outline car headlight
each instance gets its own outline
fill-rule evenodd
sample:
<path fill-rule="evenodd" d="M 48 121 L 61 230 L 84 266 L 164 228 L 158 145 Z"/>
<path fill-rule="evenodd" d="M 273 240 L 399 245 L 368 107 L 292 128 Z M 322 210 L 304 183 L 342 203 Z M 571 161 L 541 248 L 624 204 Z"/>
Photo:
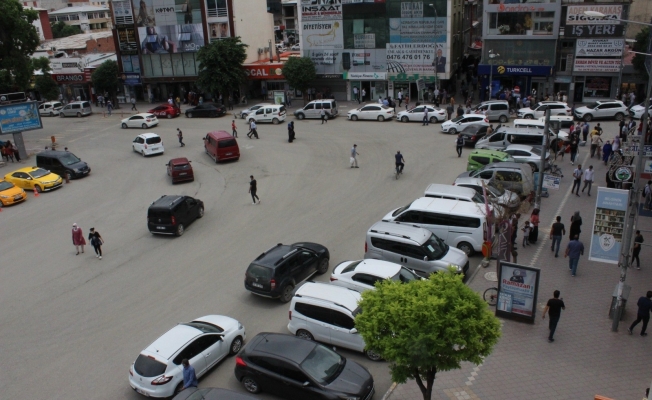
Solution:
<path fill-rule="evenodd" d="M 461 272 L 462 272 L 462 270 L 461 266 L 453 264 L 450 265 L 454 268 L 455 268 L 455 269 L 458 273 Z"/>
<path fill-rule="evenodd" d="M 243 329 L 243 325 L 239 322 L 238 323 L 238 330 L 242 330 Z"/>
<path fill-rule="evenodd" d="M 1 195 L 0 194 L 0 198 L 7 199 L 11 198 L 9 197 L 11 196 Z"/>

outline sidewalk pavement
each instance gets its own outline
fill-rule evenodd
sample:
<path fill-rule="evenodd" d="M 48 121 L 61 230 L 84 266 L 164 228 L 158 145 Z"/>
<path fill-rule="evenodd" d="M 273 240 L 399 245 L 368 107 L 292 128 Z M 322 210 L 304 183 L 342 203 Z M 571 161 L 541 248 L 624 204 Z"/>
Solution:
<path fill-rule="evenodd" d="M 639 336 L 641 325 L 636 327 L 634 335 L 628 335 L 627 328 L 637 316 L 636 301 L 648 290 L 652 290 L 652 268 L 647 261 L 652 257 L 652 250 L 644 245 L 641 252 L 642 270 L 628 269 L 626 283 L 632 287 L 624 318 L 620 323 L 618 333 L 611 332 L 612 321 L 608 316 L 613 291 L 619 280 L 620 269 L 617 265 L 588 261 L 588 255 L 598 186 L 605 186 L 606 167 L 596 159 L 589 159 L 589 147 L 581 147 L 578 159 L 584 168 L 592 164 L 596 172 L 591 198 L 582 192 L 580 198 L 570 194 L 572 167 L 568 157 L 560 165 L 564 173 L 561 188 L 542 200 L 538 242 L 526 248 L 520 246 L 522 231 L 517 239 L 520 264 L 536 266 L 541 269 L 536 322 L 532 325 L 502 318 L 502 336 L 491 355 L 478 367 L 467 362 L 461 369 L 437 374 L 433 391 L 433 399 L 480 399 L 485 400 L 526 399 L 593 399 L 596 394 L 619 400 L 642 398 L 652 378 L 650 363 L 652 352 L 652 331 L 648 337 Z M 580 259 L 576 278 L 571 276 L 563 250 L 567 244 L 571 214 L 580 210 L 583 221 L 580 239 L 585 244 L 585 254 Z M 558 325 L 554 343 L 548 343 L 548 320 L 541 320 L 543 308 L 555 289 L 560 290 L 566 306 Z M 424 398 L 414 380 L 404 384 L 392 386 L 383 399 L 394 400 L 415 400 Z M 549 229 L 556 215 L 561 215 L 567 234 L 563 239 L 559 259 L 550 250 Z M 493 261 L 488 268 L 478 270 L 467 284 L 481 295 L 486 288 L 497 286 L 497 282 L 488 280 L 485 274 L 496 271 L 496 265 Z M 650 229 L 650 219 L 640 216 L 638 226 L 642 229 Z M 652 241 L 650 234 L 643 232 L 647 243 Z"/>

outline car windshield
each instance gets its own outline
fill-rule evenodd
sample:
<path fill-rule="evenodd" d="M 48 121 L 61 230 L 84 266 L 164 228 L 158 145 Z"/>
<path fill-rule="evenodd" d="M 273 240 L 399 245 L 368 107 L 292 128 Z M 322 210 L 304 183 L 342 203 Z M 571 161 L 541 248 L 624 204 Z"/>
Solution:
<path fill-rule="evenodd" d="M 471 172 L 470 176 L 473 177 L 477 176 L 486 169 L 486 166 L 484 166 L 479 169 L 475 171 Z"/>
<path fill-rule="evenodd" d="M 394 217 L 400 214 L 409 208 L 412 203 L 409 203 L 409 204 L 405 206 L 398 209 L 392 213 L 393 218 Z"/>
<path fill-rule="evenodd" d="M 451 120 L 451 122 L 457 122 L 463 119 L 464 117 L 462 116 L 458 116 L 460 117 L 457 117 Z"/>
<path fill-rule="evenodd" d="M 255 279 L 263 279 L 267 280 L 271 279 L 273 274 L 272 269 L 259 265 L 255 264 L 251 264 L 247 271 L 247 275 Z"/>
<path fill-rule="evenodd" d="M 430 238 L 421 246 L 426 252 L 430 260 L 435 260 L 439 259 L 445 255 L 448 251 L 449 246 L 444 243 L 442 239 L 433 234 L 432 234 Z"/>
<path fill-rule="evenodd" d="M 80 162 L 81 160 L 73 154 L 69 153 L 68 153 L 59 159 L 63 165 L 71 165 Z"/>
<path fill-rule="evenodd" d="M 476 203 L 480 203 L 484 204 L 484 199 L 483 195 L 480 194 L 476 192 L 475 193 L 472 200 Z"/>
<path fill-rule="evenodd" d="M 135 372 L 144 377 L 155 377 L 160 375 L 164 373 L 167 367 L 166 364 L 160 362 L 154 359 L 144 355 L 140 354 L 134 364 L 134 368 Z"/>
<path fill-rule="evenodd" d="M 364 260 L 361 260 L 353 262 L 346 267 L 340 272 L 342 273 L 347 273 L 352 271 Z"/>
<path fill-rule="evenodd" d="M 347 360 L 323 345 L 317 345 L 300 364 L 303 370 L 312 378 L 321 383 L 330 383 L 337 377 L 343 368 Z"/>
<path fill-rule="evenodd" d="M 506 191 L 502 188 L 497 187 L 492 185 L 487 184 L 486 187 L 489 192 L 495 197 L 499 197 L 503 195 L 505 192 Z"/>
<path fill-rule="evenodd" d="M 592 109 L 593 109 L 599 106 L 600 105 L 596 102 L 595 102 L 593 103 L 592 103 L 586 106 L 587 108 Z"/>
<path fill-rule="evenodd" d="M 3 191 L 11 188 L 15 186 L 11 183 L 6 181 L 2 181 L 1 183 L 0 181 L 0 191 Z"/>
<path fill-rule="evenodd" d="M 395 281 L 399 281 L 403 283 L 407 283 L 416 280 L 420 280 L 421 278 L 417 275 L 408 269 L 404 267 L 401 267 L 401 268 L 397 274 L 393 277 L 391 279 Z"/>
<path fill-rule="evenodd" d="M 154 137 L 152 137 L 146 138 L 146 143 L 149 144 L 156 144 L 161 142 L 161 138 L 158 136 Z"/>
<path fill-rule="evenodd" d="M 29 173 L 30 176 L 35 179 L 40 178 L 49 174 L 50 172 L 41 168 L 39 168 L 34 170 Z"/>
<path fill-rule="evenodd" d="M 541 154 L 541 149 L 537 147 L 532 147 L 534 148 L 530 149 L 530 152 L 536 155 L 540 156 Z"/>

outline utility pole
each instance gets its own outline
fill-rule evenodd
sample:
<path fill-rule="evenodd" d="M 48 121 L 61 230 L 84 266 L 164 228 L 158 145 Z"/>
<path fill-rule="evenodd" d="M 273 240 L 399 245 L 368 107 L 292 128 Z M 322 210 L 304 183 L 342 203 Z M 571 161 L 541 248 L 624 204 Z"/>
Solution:
<path fill-rule="evenodd" d="M 546 109 L 544 129 L 544 133 L 542 141 L 540 166 L 539 166 L 537 187 L 536 188 L 535 205 L 534 207 L 540 210 L 541 208 L 541 198 L 543 182 L 543 172 L 545 168 L 545 162 L 547 149 L 549 141 L 548 138 L 550 128 L 550 124 L 551 108 Z"/>

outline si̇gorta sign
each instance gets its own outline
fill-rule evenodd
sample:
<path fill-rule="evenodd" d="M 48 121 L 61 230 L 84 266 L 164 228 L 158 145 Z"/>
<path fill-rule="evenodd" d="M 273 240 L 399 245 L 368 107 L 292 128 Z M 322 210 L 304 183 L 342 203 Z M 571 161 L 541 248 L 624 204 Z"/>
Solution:
<path fill-rule="evenodd" d="M 496 316 L 524 320 L 534 324 L 536 313 L 540 269 L 532 267 L 520 265 L 508 262 L 500 261 L 498 265 L 498 275 L 499 279 L 498 290 L 498 302 L 496 308 Z"/>

